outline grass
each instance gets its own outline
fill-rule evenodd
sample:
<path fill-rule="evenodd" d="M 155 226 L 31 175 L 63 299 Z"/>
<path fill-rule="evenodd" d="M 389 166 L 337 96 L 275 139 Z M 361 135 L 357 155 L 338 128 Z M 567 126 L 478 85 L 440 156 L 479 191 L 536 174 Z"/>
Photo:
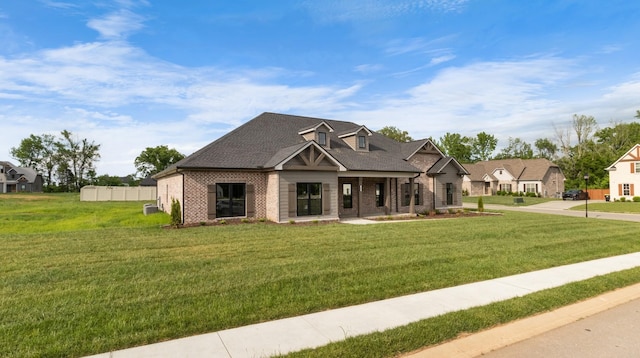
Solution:
<path fill-rule="evenodd" d="M 338 224 L 314 225 L 273 225 L 261 222 L 171 230 L 159 228 L 170 221 L 167 214 L 142 215 L 142 203 L 79 203 L 77 195 L 46 195 L 27 197 L 0 195 L 0 274 L 4 283 L 0 288 L 0 357 L 63 357 L 87 355 L 165 340 L 456 285 L 640 250 L 640 238 L 630 235 L 640 224 L 628 223 L 622 226 L 612 221 L 509 212 L 502 216 L 466 217 L 449 220 L 428 220 L 393 224 L 362 226 Z"/>
<path fill-rule="evenodd" d="M 634 202 L 605 202 L 603 203 L 588 203 L 588 210 L 591 211 L 601 212 L 624 213 L 630 213 L 635 214 L 640 213 L 640 203 Z M 574 207 L 570 210 L 574 210 L 585 211 L 585 204 Z"/>
<path fill-rule="evenodd" d="M 524 203 L 514 203 L 514 196 L 502 196 L 495 195 L 491 196 L 482 196 L 484 205 L 491 204 L 515 206 L 524 206 L 533 205 L 555 200 L 559 199 L 546 198 L 528 197 L 523 197 Z M 477 204 L 478 200 L 478 196 L 463 196 L 461 200 L 465 203 L 470 203 Z"/>

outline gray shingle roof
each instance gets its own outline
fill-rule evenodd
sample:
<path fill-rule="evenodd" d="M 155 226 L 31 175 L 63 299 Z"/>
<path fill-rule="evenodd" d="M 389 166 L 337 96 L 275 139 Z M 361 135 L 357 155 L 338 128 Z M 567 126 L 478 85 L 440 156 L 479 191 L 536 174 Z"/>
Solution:
<path fill-rule="evenodd" d="M 260 169 L 273 167 L 305 144 L 306 140 L 299 134 L 300 130 L 311 128 L 323 122 L 335 130 L 327 134 L 327 139 L 331 141 L 328 153 L 350 171 L 388 171 L 418 173 L 422 171 L 406 162 L 407 156 L 419 148 L 426 140 L 409 143 L 401 143 L 375 132 L 369 137 L 369 152 L 355 151 L 340 138 L 339 134 L 354 132 L 364 126 L 349 122 L 317 118 L 271 113 L 263 113 L 171 166 L 157 175 L 159 177 L 176 169 Z"/>

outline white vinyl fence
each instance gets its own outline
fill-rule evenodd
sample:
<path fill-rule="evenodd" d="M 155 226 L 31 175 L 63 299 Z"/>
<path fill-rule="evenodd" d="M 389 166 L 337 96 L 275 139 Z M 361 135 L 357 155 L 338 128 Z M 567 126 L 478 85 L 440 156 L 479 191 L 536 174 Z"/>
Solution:
<path fill-rule="evenodd" d="M 136 187 L 114 186 L 86 186 L 81 188 L 80 197 L 80 201 L 157 201 L 157 188 L 153 186 Z"/>

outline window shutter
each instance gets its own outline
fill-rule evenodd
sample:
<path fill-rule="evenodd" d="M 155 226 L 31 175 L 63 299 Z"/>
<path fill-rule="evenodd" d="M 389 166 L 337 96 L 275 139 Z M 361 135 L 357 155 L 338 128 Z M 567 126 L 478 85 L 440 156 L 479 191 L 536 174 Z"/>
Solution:
<path fill-rule="evenodd" d="M 247 184 L 246 187 L 246 216 L 249 217 L 255 217 L 255 192 L 254 185 L 252 184 Z"/>
<path fill-rule="evenodd" d="M 216 185 L 208 185 L 208 195 L 207 204 L 208 220 L 212 220 L 216 218 Z"/>
<path fill-rule="evenodd" d="M 635 163 L 631 162 L 630 165 L 630 173 L 635 173 Z"/>
<path fill-rule="evenodd" d="M 408 201 L 410 200 L 408 196 L 406 194 L 411 195 L 411 193 L 409 189 L 409 184 L 401 184 L 401 198 L 402 206 L 408 206 L 410 202 Z"/>
<path fill-rule="evenodd" d="M 618 194 L 619 196 L 623 196 L 623 186 L 622 184 L 618 184 Z"/>
<path fill-rule="evenodd" d="M 323 214 L 325 215 L 329 215 L 331 211 L 331 196 L 330 185 L 325 183 L 323 185 L 322 183 L 323 191 L 322 201 L 323 209 Z"/>
<path fill-rule="evenodd" d="M 630 196 L 634 196 L 634 184 L 629 184 L 630 188 Z"/>
<path fill-rule="evenodd" d="M 292 183 L 288 185 L 288 215 L 291 219 L 291 217 L 296 217 L 297 215 L 297 204 L 296 197 L 297 199 L 296 188 L 296 184 Z"/>

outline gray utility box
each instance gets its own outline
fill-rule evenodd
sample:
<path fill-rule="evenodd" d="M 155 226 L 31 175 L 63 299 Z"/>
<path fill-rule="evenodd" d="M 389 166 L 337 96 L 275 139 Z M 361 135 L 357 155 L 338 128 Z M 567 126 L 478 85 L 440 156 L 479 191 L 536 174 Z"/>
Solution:
<path fill-rule="evenodd" d="M 158 211 L 158 206 L 153 204 L 144 204 L 143 208 L 143 212 L 145 216 L 146 215 L 159 212 Z"/>

